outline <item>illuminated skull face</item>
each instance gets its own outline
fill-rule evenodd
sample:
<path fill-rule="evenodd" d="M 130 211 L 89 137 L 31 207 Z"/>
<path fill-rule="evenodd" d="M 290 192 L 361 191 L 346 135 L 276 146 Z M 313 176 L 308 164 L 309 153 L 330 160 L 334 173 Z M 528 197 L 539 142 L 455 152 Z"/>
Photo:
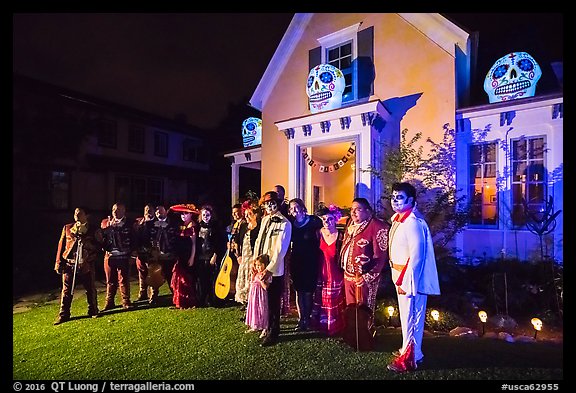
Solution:
<path fill-rule="evenodd" d="M 537 83 L 542 74 L 540 67 L 531 55 L 525 52 L 513 52 L 497 60 L 487 74 L 484 83 L 484 89 L 488 95 L 490 103 L 507 101 L 515 99 L 534 96 Z"/>
<path fill-rule="evenodd" d="M 247 147 L 261 144 L 262 120 L 254 117 L 250 117 L 242 122 L 242 128 L 243 146 Z"/>
<path fill-rule="evenodd" d="M 532 318 L 531 322 L 535 330 L 540 331 L 542 328 L 543 323 L 542 322 L 540 319 L 536 318 Z"/>
<path fill-rule="evenodd" d="M 311 113 L 315 113 L 340 107 L 342 102 L 342 96 L 345 86 L 345 79 L 341 71 L 337 68 L 329 64 L 320 64 L 312 69 L 309 74 L 307 82 L 307 93 L 309 100 Z"/>

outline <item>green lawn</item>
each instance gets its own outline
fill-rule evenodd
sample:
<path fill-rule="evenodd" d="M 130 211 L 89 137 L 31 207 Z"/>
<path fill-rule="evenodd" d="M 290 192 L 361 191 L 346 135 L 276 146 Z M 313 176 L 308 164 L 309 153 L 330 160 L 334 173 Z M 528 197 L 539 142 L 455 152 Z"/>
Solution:
<path fill-rule="evenodd" d="M 58 326 L 51 325 L 58 312 L 58 300 L 40 302 L 30 309 L 13 315 L 13 380 L 292 380 L 393 380 L 563 380 L 563 345 L 547 343 L 512 343 L 488 338 L 472 339 L 427 335 L 424 340 L 425 364 L 415 372 L 398 375 L 387 370 L 386 365 L 392 358 L 392 352 L 400 346 L 401 336 L 398 329 L 379 328 L 375 352 L 356 353 L 338 338 L 327 338 L 315 332 L 294 333 L 295 317 L 283 318 L 280 343 L 272 347 L 262 348 L 256 333 L 246 334 L 239 307 L 170 310 L 166 304 L 169 300 L 166 285 L 161 288 L 163 305 L 152 308 L 143 304 L 130 311 L 114 310 L 96 319 L 86 317 L 87 305 L 83 292 L 78 290 L 72 307 L 72 320 Z M 104 293 L 99 289 L 99 305 L 104 304 Z M 137 288 L 133 282 L 132 299 L 137 293 Z"/>

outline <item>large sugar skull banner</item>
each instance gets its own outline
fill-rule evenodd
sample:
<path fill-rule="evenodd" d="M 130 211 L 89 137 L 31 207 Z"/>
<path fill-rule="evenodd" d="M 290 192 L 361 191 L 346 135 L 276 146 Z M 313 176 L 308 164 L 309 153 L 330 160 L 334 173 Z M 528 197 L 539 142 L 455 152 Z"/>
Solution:
<path fill-rule="evenodd" d="M 519 98 L 532 97 L 535 93 L 536 85 L 542 74 L 540 67 L 531 55 L 525 52 L 513 52 L 497 60 L 487 74 L 484 83 L 484 89 L 488 95 L 490 103 L 507 101 Z"/>
<path fill-rule="evenodd" d="M 261 144 L 262 120 L 254 117 L 250 117 L 242 122 L 242 128 L 243 146 L 247 147 Z"/>
<path fill-rule="evenodd" d="M 327 110 L 334 109 L 341 107 L 342 100 L 342 96 L 345 86 L 345 79 L 343 73 L 337 68 L 329 64 L 320 64 L 310 70 L 307 82 L 307 93 L 309 100 L 311 113 L 315 113 Z"/>

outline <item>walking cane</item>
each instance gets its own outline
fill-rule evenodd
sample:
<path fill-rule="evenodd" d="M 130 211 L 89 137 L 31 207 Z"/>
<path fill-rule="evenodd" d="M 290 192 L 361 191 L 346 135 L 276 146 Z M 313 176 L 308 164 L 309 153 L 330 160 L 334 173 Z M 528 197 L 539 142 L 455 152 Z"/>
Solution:
<path fill-rule="evenodd" d="M 78 265 L 79 264 L 82 252 L 83 244 L 82 246 L 82 241 L 80 237 L 78 237 L 77 243 L 78 241 L 76 255 L 75 259 L 74 268 L 73 278 L 71 290 L 71 298 L 73 298 L 75 286 L 75 282 Z"/>

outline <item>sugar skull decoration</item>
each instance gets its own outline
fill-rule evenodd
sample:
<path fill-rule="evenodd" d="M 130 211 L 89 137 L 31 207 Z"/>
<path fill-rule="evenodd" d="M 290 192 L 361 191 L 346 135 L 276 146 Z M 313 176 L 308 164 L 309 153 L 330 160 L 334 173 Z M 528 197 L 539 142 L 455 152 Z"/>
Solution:
<path fill-rule="evenodd" d="M 489 97 L 489 102 L 491 103 L 507 101 L 515 99 L 534 96 L 537 82 L 538 82 L 542 74 L 541 68 L 531 55 L 525 52 L 512 52 L 496 61 L 485 77 L 484 88 Z"/>
<path fill-rule="evenodd" d="M 243 121 L 242 126 L 243 147 L 253 146 L 261 144 L 262 120 L 258 118 L 253 117 L 249 117 Z"/>
<path fill-rule="evenodd" d="M 306 90 L 309 100 L 311 113 L 315 113 L 340 107 L 342 102 L 342 96 L 345 86 L 345 79 L 343 73 L 337 68 L 329 64 L 320 64 L 311 69 L 308 77 Z"/>

